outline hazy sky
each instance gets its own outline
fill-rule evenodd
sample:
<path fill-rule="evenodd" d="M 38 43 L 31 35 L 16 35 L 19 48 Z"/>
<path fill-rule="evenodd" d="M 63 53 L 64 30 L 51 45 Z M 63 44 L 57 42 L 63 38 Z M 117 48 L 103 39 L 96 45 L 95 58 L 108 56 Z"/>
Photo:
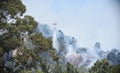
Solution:
<path fill-rule="evenodd" d="M 64 34 L 75 37 L 78 41 L 80 45 L 80 47 L 87 47 L 91 48 L 94 47 L 95 42 L 100 42 L 101 44 L 102 49 L 106 49 L 119 48 L 120 50 L 120 24 L 119 22 L 120 18 L 119 3 L 116 1 L 118 0 L 22 0 L 25 5 L 26 5 L 27 9 L 26 15 L 27 14 L 32 15 L 37 21 L 43 24 L 49 24 L 50 26 L 57 22 L 58 26 L 56 27 L 64 32 Z"/>

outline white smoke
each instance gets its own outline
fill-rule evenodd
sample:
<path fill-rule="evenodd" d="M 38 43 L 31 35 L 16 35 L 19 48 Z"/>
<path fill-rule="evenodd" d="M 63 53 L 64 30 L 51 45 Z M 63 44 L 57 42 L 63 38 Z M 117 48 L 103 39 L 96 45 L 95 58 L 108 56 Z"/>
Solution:
<path fill-rule="evenodd" d="M 64 35 L 64 34 L 61 30 L 57 30 L 56 25 L 53 30 L 46 24 L 42 25 L 43 24 L 39 24 L 39 31 L 42 32 L 43 36 L 48 37 L 52 37 L 53 42 L 53 46 L 56 50 L 58 55 L 59 55 L 61 63 L 62 62 L 64 58 L 66 64 L 67 61 L 76 66 L 85 66 L 89 67 L 93 65 L 96 60 L 101 59 L 100 54 L 104 54 L 105 53 L 101 52 L 101 48 L 99 43 L 95 44 L 94 48 L 89 48 L 91 49 L 87 48 L 79 48 L 79 45 L 77 44 L 77 40 L 73 37 L 68 36 Z"/>
<path fill-rule="evenodd" d="M 39 22 L 38 26 L 39 32 L 42 32 L 42 35 L 45 37 L 52 37 L 53 33 L 53 30 L 46 24 L 40 24 Z"/>

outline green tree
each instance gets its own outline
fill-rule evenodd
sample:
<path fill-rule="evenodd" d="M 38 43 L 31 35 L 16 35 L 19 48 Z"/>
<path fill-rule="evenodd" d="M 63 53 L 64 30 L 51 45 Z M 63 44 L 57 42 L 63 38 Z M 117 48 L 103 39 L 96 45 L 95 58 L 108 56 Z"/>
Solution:
<path fill-rule="evenodd" d="M 54 66 L 53 72 L 51 73 L 63 73 L 64 71 L 63 67 L 60 63 L 56 63 Z"/>
<path fill-rule="evenodd" d="M 37 26 L 37 22 L 35 21 L 33 17 L 27 15 L 22 17 L 21 16 L 25 13 L 26 9 L 25 5 L 23 4 L 21 0 L 0 0 L 0 61 L 1 67 L 3 67 L 5 68 L 1 68 L 3 71 L 7 69 L 8 70 L 5 66 L 6 63 L 3 64 L 3 58 L 2 56 L 4 53 L 8 53 L 10 50 L 19 49 L 19 53 L 22 53 L 22 56 L 18 54 L 17 54 L 16 58 L 15 59 L 11 59 L 10 61 L 7 61 L 8 66 L 13 64 L 15 61 L 16 65 L 16 66 L 20 66 L 19 64 L 23 65 L 24 63 L 25 65 L 26 61 L 29 61 L 26 59 L 33 58 L 37 61 L 38 59 L 38 53 L 37 56 L 36 56 L 35 52 L 29 49 L 23 48 L 20 47 L 25 46 L 23 40 L 22 38 L 21 40 L 21 34 L 27 32 L 28 34 L 28 35 L 34 32 Z M 17 58 L 18 57 L 19 55 L 19 58 Z M 34 65 L 36 64 L 31 64 Z M 34 63 L 33 61 L 32 63 Z"/>
<path fill-rule="evenodd" d="M 22 71 L 18 73 L 32 73 L 32 71 L 30 70 L 22 70 Z M 36 69 L 35 72 L 36 73 L 44 73 L 40 70 Z"/>
<path fill-rule="evenodd" d="M 2 69 L 0 72 L 7 72 L 5 69 L 5 67 L 3 63 L 3 59 L 2 56 L 5 52 L 9 52 L 9 50 L 14 49 L 20 45 L 20 42 L 18 41 L 19 39 L 15 36 L 13 34 L 12 35 L 13 29 L 14 31 L 12 23 L 9 22 L 12 20 L 16 20 L 14 19 L 18 16 L 22 16 L 23 14 L 26 10 L 26 8 L 21 1 L 22 0 L 0 0 L 0 46 L 1 50 L 0 53 L 1 53 L 0 57 L 0 61 L 1 67 L 2 67 L 4 68 L 0 68 L 1 69 Z"/>
<path fill-rule="evenodd" d="M 26 10 L 26 8 L 21 1 L 22 0 L 0 0 L 0 30 L 3 32 L 0 32 L 0 33 L 4 33 L 1 35 L 0 36 L 0 47 L 4 50 L 2 51 L 9 52 L 9 50 L 14 49 L 21 46 L 22 42 L 21 43 L 20 35 L 22 32 L 26 32 L 30 33 L 35 30 L 37 26 L 37 22 L 35 21 L 33 17 L 29 16 L 24 16 L 23 18 L 19 17 L 22 16 Z M 14 20 L 14 22 L 9 22 L 12 20 Z"/>
<path fill-rule="evenodd" d="M 112 67 L 112 70 L 111 68 L 110 73 L 120 73 L 120 64 L 118 65 L 116 67 L 116 65 Z"/>
<path fill-rule="evenodd" d="M 42 33 L 38 33 L 34 35 L 31 35 L 30 37 L 32 41 L 33 45 L 35 45 L 35 48 L 39 50 L 37 50 L 38 52 L 47 50 L 51 48 L 52 48 L 52 42 L 51 38 L 44 38 L 42 35 Z"/>
<path fill-rule="evenodd" d="M 57 61 L 55 62 L 59 63 L 59 58 L 56 53 L 54 48 L 53 47 L 50 51 L 50 55 L 54 61 Z"/>
<path fill-rule="evenodd" d="M 100 61 L 98 60 L 95 64 L 94 62 L 94 66 L 89 70 L 89 73 L 110 73 L 110 71 L 112 68 L 111 64 L 110 66 L 108 60 L 104 59 Z"/>
<path fill-rule="evenodd" d="M 77 69 L 78 68 L 76 68 L 71 64 L 68 62 L 67 63 L 67 73 L 79 73 Z"/>
<path fill-rule="evenodd" d="M 44 73 L 50 73 L 47 71 L 49 71 L 48 67 L 46 63 L 46 61 L 41 61 L 41 68 L 43 72 Z"/>
<path fill-rule="evenodd" d="M 21 0 L 0 0 L 0 21 L 3 22 L 7 23 L 9 21 L 7 20 L 13 19 L 17 16 L 22 16 L 23 14 L 24 12 L 25 14 L 26 8 L 24 4 L 23 6 L 23 2 L 22 4 Z M 4 26 L 4 25 L 3 24 L 3 26 Z"/>

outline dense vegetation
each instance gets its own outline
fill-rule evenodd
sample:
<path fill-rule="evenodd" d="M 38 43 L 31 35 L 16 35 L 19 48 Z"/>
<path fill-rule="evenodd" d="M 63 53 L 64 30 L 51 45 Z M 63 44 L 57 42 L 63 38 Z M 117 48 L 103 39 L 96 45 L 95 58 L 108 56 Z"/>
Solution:
<path fill-rule="evenodd" d="M 69 63 L 66 64 L 66 66 L 61 66 L 63 65 L 59 64 L 59 59 L 57 56 L 54 48 L 52 48 L 52 42 L 51 37 L 46 38 L 44 37 L 43 37 L 42 33 L 37 32 L 37 28 L 38 24 L 34 19 L 32 16 L 26 15 L 23 16 L 24 12 L 25 14 L 26 8 L 24 4 L 20 1 L 22 0 L 0 0 L 0 73 L 37 73 L 73 73 L 78 73 L 77 69 L 74 67 Z M 44 57 L 43 59 L 41 55 L 43 52 L 47 52 L 52 59 L 55 63 L 53 65 L 48 62 Z M 63 68 L 64 67 L 66 68 Z"/>
<path fill-rule="evenodd" d="M 104 59 L 100 61 L 98 60 L 94 65 L 89 71 L 89 73 L 119 73 L 120 71 L 120 65 L 114 66 L 115 65 L 110 65 L 108 60 L 106 59 Z"/>
<path fill-rule="evenodd" d="M 120 73 L 120 50 L 116 49 L 112 49 L 107 55 L 106 59 L 100 60 L 98 60 L 95 64 L 94 62 L 94 66 L 89 70 L 89 73 Z"/>
<path fill-rule="evenodd" d="M 20 1 L 22 0 L 0 0 L 0 73 L 88 73 L 87 69 L 86 69 L 83 67 L 79 68 L 74 66 L 67 62 L 66 64 L 62 64 L 59 62 L 59 58 L 57 55 L 55 50 L 52 46 L 52 37 L 48 37 L 48 38 L 43 37 L 42 33 L 37 32 L 38 29 L 37 28 L 38 24 L 34 19 L 32 16 L 26 15 L 22 15 L 25 13 L 26 9 L 25 5 Z M 91 73 L 119 73 L 120 71 L 120 65 L 113 66 L 109 65 L 108 61 L 107 60 L 103 60 L 101 61 L 97 61 L 94 65 L 89 71 Z M 42 55 L 43 53 L 47 53 L 48 55 L 43 57 Z M 110 58 L 108 54 L 108 59 L 110 59 L 112 54 L 110 54 Z M 119 53 L 118 56 L 119 58 Z M 118 60 L 119 62 L 119 59 Z"/>

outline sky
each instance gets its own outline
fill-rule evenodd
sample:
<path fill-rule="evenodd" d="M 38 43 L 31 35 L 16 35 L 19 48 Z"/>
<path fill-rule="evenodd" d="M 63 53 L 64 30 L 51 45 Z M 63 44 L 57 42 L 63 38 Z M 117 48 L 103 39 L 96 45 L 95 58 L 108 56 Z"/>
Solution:
<path fill-rule="evenodd" d="M 47 24 L 50 26 L 52 26 L 55 22 L 57 25 L 57 29 L 59 29 L 63 31 L 65 35 L 72 36 L 76 38 L 80 47 L 84 47 L 93 48 L 96 42 L 100 42 L 103 50 L 109 50 L 113 48 L 117 48 L 120 49 L 120 21 L 119 23 L 120 17 L 120 0 L 22 0 L 25 5 L 26 5 L 27 9 L 26 13 L 25 14 L 33 16 L 38 22 L 43 24 Z"/>

